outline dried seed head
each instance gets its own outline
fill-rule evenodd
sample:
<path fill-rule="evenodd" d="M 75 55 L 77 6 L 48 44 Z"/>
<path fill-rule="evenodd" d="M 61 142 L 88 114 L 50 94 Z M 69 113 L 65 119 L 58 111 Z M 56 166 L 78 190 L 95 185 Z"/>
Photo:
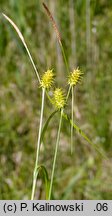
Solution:
<path fill-rule="evenodd" d="M 41 85 L 41 87 L 44 88 L 49 88 L 53 85 L 54 81 L 54 75 L 53 70 L 47 70 L 43 75 L 41 79 L 41 83 L 40 81 Z"/>
<path fill-rule="evenodd" d="M 71 72 L 68 78 L 68 84 L 72 86 L 75 86 L 78 82 L 79 84 L 82 78 L 83 73 L 79 70 L 81 69 L 76 68 L 78 69 L 74 69 L 73 72 Z"/>
<path fill-rule="evenodd" d="M 52 23 L 54 29 L 56 33 L 58 41 L 59 41 L 60 44 L 61 40 L 61 36 L 56 23 L 50 11 L 45 3 L 43 3 L 43 5 Z"/>
<path fill-rule="evenodd" d="M 56 88 L 54 92 L 54 95 L 53 102 L 56 108 L 60 109 L 64 107 L 65 105 L 65 96 L 63 90 L 60 88 Z"/>

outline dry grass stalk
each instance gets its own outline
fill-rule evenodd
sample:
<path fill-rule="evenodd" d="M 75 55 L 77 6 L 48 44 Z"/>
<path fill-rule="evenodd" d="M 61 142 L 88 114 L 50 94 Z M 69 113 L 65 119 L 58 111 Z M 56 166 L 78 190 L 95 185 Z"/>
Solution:
<path fill-rule="evenodd" d="M 54 29 L 56 33 L 58 41 L 59 41 L 60 44 L 61 40 L 61 36 L 56 23 L 51 13 L 45 3 L 43 3 L 43 5 L 52 23 Z"/>

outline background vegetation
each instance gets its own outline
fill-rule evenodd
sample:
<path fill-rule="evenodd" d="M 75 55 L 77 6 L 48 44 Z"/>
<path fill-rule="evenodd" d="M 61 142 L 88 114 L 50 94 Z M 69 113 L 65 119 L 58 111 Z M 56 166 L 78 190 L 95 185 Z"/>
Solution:
<path fill-rule="evenodd" d="M 112 0 L 90 0 L 59 0 L 55 1 L 47 0 L 45 2 L 52 12 L 59 27 L 63 40 L 67 56 L 69 62 L 70 70 L 73 70 L 75 66 L 79 66 L 84 72 L 84 78 L 82 84 L 78 86 L 75 92 L 75 104 L 74 109 L 76 122 L 92 140 L 96 144 L 102 146 L 108 157 L 108 162 L 104 159 L 79 135 L 74 132 L 74 152 L 72 157 L 70 153 L 70 128 L 64 120 L 61 135 L 60 146 L 55 174 L 53 193 L 53 199 L 112 199 L 112 138 L 112 61 Z M 14 30 L 1 15 L 0 20 L 0 199 L 30 199 L 32 182 L 32 177 L 36 152 L 35 154 L 41 102 L 41 95 L 39 86 L 25 50 L 20 40 Z M 17 1 L 13 0 L 0 0 L 0 11 L 11 17 L 21 30 L 33 56 L 40 73 L 41 74 L 49 68 L 53 68 L 56 73 L 58 86 L 65 86 L 66 71 L 53 28 L 42 6 L 42 0 L 25 1 L 21 0 Z M 51 170 L 58 123 L 58 115 L 51 121 L 45 137 L 45 142 L 41 149 L 41 154 L 40 161 L 48 168 L 50 176 Z M 36 199 L 45 199 L 43 183 L 40 178 L 37 183 Z M 47 100 L 44 115 L 44 122 L 53 109 Z M 67 108 L 68 114 L 70 111 L 69 104 Z"/>

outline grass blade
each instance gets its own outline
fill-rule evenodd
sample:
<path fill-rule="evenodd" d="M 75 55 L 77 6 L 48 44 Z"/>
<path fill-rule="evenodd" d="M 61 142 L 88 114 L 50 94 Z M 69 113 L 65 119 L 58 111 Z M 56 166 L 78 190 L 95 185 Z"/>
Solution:
<path fill-rule="evenodd" d="M 41 139 L 41 143 L 44 139 L 45 133 L 49 124 L 50 121 L 53 117 L 58 111 L 59 110 L 55 110 L 55 111 L 51 113 L 51 114 L 44 125 L 43 130 L 42 128 Z"/>
<path fill-rule="evenodd" d="M 69 199 L 69 196 L 73 190 L 75 185 L 76 185 L 77 181 L 78 183 L 79 181 L 84 175 L 86 168 L 86 163 L 81 167 L 79 168 L 78 172 L 74 174 L 72 178 L 70 180 L 67 186 L 68 187 L 65 187 L 64 193 L 63 193 L 61 198 L 62 200 Z"/>
<path fill-rule="evenodd" d="M 108 159 L 104 152 L 103 153 L 102 149 L 100 149 L 96 146 L 95 145 L 87 136 L 80 128 L 81 127 L 79 127 L 74 123 L 72 121 L 66 113 L 63 113 L 63 117 L 70 123 L 68 124 L 71 124 L 80 135 L 90 144 L 97 150 L 97 152 L 101 153 L 99 154 L 103 156 L 103 158 Z"/>
<path fill-rule="evenodd" d="M 35 64 L 32 57 L 27 45 L 23 36 L 16 24 L 6 15 L 3 13 L 2 14 L 5 18 L 13 27 L 16 31 L 24 46 L 26 50 L 32 64 L 37 77 L 40 84 L 40 77 Z"/>
<path fill-rule="evenodd" d="M 60 136 L 62 121 L 63 113 L 63 109 L 61 109 L 61 113 L 60 118 L 58 132 L 56 142 L 55 150 L 53 162 L 52 170 L 50 184 L 49 190 L 49 194 L 48 198 L 50 201 L 51 197 L 52 189 L 53 186 L 54 174 L 56 163 L 58 149 L 59 145 Z"/>
<path fill-rule="evenodd" d="M 41 165 L 39 165 L 36 170 L 35 176 L 36 174 L 36 180 L 40 172 L 42 173 L 44 178 L 45 188 L 46 200 L 48 200 L 49 186 L 49 179 L 47 169 L 46 170 L 45 166 Z"/>

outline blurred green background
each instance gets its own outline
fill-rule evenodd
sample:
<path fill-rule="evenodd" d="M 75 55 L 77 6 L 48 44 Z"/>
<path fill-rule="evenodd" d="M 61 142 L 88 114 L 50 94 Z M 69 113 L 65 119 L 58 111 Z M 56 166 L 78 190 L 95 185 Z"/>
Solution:
<path fill-rule="evenodd" d="M 70 126 L 64 121 L 63 123 L 54 180 L 53 195 L 52 199 L 112 199 L 112 102 L 112 0 L 90 0 L 59 0 L 55 1 L 49 0 L 44 0 L 54 16 L 60 31 L 71 71 L 78 65 L 84 72 L 84 78 L 82 84 L 77 87 L 75 93 L 75 107 L 74 105 L 75 121 L 96 145 L 100 145 L 108 156 L 108 160 L 103 159 L 83 138 L 74 131 L 74 152 L 72 157 L 70 153 Z M 30 199 L 32 183 L 32 177 L 36 153 L 36 145 L 39 121 L 41 102 L 41 92 L 32 67 L 25 50 L 15 31 L 4 18 L 0 14 L 0 199 Z M 38 68 L 40 75 L 49 68 L 55 68 L 57 86 L 62 86 L 67 89 L 66 79 L 67 73 L 56 37 L 55 33 L 40 0 L 25 1 L 21 0 L 0 0 L 0 10 L 13 19 L 23 34 Z M 59 120 L 58 114 L 51 121 L 45 136 L 44 144 L 41 149 L 40 162 L 45 165 L 50 177 L 51 171 L 56 137 Z M 45 195 L 42 178 L 40 177 L 37 182 L 36 199 L 45 199 Z M 44 115 L 44 123 L 53 109 L 52 105 L 46 100 Z M 70 100 L 66 110 L 70 114 Z"/>

